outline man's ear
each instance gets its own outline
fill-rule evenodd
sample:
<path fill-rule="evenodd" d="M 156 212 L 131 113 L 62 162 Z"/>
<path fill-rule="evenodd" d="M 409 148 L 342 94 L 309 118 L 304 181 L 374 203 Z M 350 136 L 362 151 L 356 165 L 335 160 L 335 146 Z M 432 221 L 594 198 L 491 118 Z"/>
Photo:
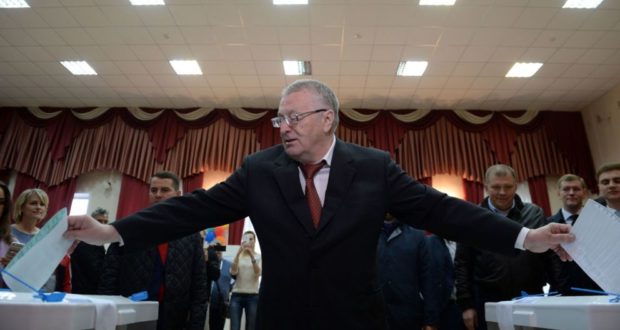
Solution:
<path fill-rule="evenodd" d="M 332 126 L 335 119 L 334 116 L 335 115 L 334 111 L 329 110 L 329 111 L 324 112 L 324 118 L 325 122 L 323 128 L 324 132 L 328 133 L 329 132 L 332 130 Z"/>

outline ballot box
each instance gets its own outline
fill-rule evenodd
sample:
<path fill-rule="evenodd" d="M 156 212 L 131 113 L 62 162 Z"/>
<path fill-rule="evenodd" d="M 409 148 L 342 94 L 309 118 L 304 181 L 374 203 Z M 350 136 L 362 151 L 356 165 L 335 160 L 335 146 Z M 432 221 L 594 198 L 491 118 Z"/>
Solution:
<path fill-rule="evenodd" d="M 120 296 L 88 295 L 78 295 L 68 294 L 62 302 L 44 302 L 39 298 L 34 298 L 32 293 L 27 293 L 4 291 L 0 291 L 0 328 L 4 330 L 48 329 L 69 330 L 94 329 L 125 329 L 138 330 L 155 329 L 158 316 L 158 303 L 150 301 L 142 302 L 135 302 L 124 297 Z"/>
<path fill-rule="evenodd" d="M 593 330 L 614 329 L 620 329 L 620 303 L 611 301 L 615 296 L 601 296 L 533 297 L 527 297 L 519 300 L 485 304 L 486 319 L 489 329 L 564 329 L 568 330 L 573 329 L 578 330 L 589 329 Z"/>

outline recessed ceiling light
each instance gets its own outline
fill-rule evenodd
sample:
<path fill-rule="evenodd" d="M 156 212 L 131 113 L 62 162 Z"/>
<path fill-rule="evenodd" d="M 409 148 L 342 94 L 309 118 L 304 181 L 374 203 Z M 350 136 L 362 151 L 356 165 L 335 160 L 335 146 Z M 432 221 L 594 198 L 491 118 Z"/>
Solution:
<path fill-rule="evenodd" d="M 420 0 L 419 3 L 419 5 L 424 6 L 452 6 L 455 4 L 456 0 Z"/>
<path fill-rule="evenodd" d="M 203 75 L 202 71 L 197 61 L 193 60 L 169 60 L 170 64 L 178 75 Z"/>
<path fill-rule="evenodd" d="M 96 71 L 85 61 L 61 61 L 61 64 L 67 69 L 74 75 L 97 75 Z"/>
<path fill-rule="evenodd" d="M 506 75 L 506 77 L 518 77 L 522 78 L 531 77 L 542 67 L 543 63 L 528 63 L 516 62 L 512 67 Z"/>
<path fill-rule="evenodd" d="M 276 5 L 306 5 L 308 4 L 308 0 L 273 0 L 273 4 Z"/>
<path fill-rule="evenodd" d="M 299 61 L 285 60 L 284 62 L 283 60 L 283 65 L 285 73 L 285 75 L 311 75 L 311 65 L 309 61 Z"/>
<path fill-rule="evenodd" d="M 397 71 L 397 76 L 422 76 L 426 69 L 428 65 L 428 61 L 408 61 L 404 62 L 400 62 Z"/>
<path fill-rule="evenodd" d="M 159 5 L 165 5 L 164 0 L 130 0 L 131 4 L 135 6 L 140 6 Z"/>
<path fill-rule="evenodd" d="M 585 9 L 590 9 L 598 7 L 598 5 L 604 0 L 567 0 L 563 6 L 562 8 L 566 8 Z"/>
<path fill-rule="evenodd" d="M 0 8 L 29 8 L 30 6 L 25 1 L 21 0 L 0 0 Z"/>

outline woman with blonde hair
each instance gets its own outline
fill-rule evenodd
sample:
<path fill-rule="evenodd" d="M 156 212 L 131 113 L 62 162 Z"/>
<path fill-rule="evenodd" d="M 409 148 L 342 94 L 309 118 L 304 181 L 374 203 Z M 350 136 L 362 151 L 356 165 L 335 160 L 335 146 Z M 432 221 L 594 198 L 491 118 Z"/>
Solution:
<path fill-rule="evenodd" d="M 24 244 L 28 243 L 39 231 L 38 225 L 40 224 L 47 214 L 49 199 L 46 192 L 37 188 L 31 188 L 23 191 L 16 199 L 13 210 L 15 222 L 11 228 L 12 235 L 20 242 Z M 65 256 L 48 281 L 42 288 L 45 292 L 58 291 L 71 292 L 70 265 L 70 260 L 68 256 Z"/>
<path fill-rule="evenodd" d="M 240 330 L 241 317 L 244 309 L 246 316 L 246 330 L 254 330 L 256 321 L 258 301 L 258 296 L 259 278 L 261 274 L 261 262 L 260 255 L 255 250 L 256 236 L 253 231 L 246 231 L 243 235 L 241 245 L 230 267 L 230 274 L 236 278 L 232 291 L 230 307 L 231 330 Z"/>

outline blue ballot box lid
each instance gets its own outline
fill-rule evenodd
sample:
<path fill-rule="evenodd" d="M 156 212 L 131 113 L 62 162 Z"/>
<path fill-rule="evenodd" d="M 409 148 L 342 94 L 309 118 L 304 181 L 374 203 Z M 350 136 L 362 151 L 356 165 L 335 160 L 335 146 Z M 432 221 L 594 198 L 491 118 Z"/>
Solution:
<path fill-rule="evenodd" d="M 620 322 L 620 303 L 613 301 L 614 296 L 597 295 L 599 296 L 575 296 L 529 297 L 518 300 L 485 304 L 486 322 L 494 323 L 507 328 L 511 326 L 525 326 L 534 328 L 575 330 L 588 329 L 598 330 L 607 329 L 617 329 Z"/>

